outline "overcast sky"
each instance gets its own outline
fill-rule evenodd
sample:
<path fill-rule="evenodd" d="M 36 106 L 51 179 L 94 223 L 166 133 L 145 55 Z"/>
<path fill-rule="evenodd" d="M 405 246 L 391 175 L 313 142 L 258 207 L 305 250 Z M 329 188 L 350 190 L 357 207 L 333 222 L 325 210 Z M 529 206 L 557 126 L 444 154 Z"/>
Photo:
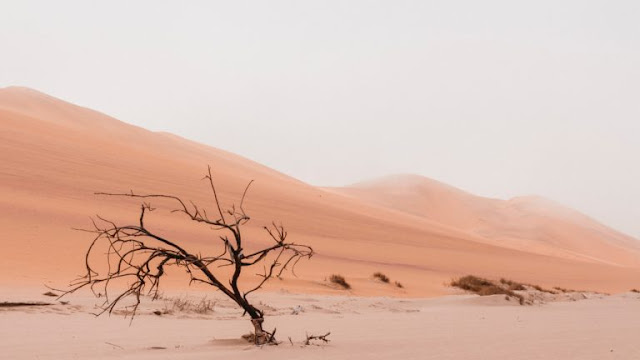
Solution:
<path fill-rule="evenodd" d="M 167 131 L 245 156 L 314 185 L 343 185 L 391 173 L 415 173 L 436 179 L 480 195 L 503 198 L 534 193 L 559 201 L 640 238 L 640 1 L 372 1 L 101 1 L 4 1 L 0 2 L 0 86 L 17 85 L 28 86 L 152 130 Z"/>

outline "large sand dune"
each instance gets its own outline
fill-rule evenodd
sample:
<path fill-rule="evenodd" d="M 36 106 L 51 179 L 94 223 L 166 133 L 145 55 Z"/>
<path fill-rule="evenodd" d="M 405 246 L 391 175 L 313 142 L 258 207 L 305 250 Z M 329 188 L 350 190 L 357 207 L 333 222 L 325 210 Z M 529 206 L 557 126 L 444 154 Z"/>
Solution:
<path fill-rule="evenodd" d="M 312 245 L 319 254 L 310 261 L 300 264 L 297 279 L 289 278 L 272 286 L 307 292 L 338 292 L 326 286 L 324 279 L 332 273 L 341 273 L 352 282 L 354 294 L 419 296 L 444 294 L 450 291 L 444 284 L 453 276 L 471 273 L 492 277 L 507 277 L 543 285 L 613 292 L 624 291 L 636 286 L 640 275 L 640 258 L 637 241 L 573 211 L 536 199 L 522 198 L 505 201 L 480 198 L 420 177 L 398 177 L 342 189 L 325 189 L 312 186 L 239 156 L 165 133 L 157 133 L 123 123 L 106 115 L 68 103 L 30 89 L 13 87 L 0 90 L 0 225 L 3 231 L 0 241 L 4 255 L 0 267 L 0 285 L 63 284 L 82 271 L 82 257 L 91 237 L 71 229 L 90 226 L 89 216 L 98 213 L 112 220 L 134 222 L 137 215 L 137 201 L 95 196 L 94 191 L 128 191 L 175 194 L 202 204 L 212 204 L 206 184 L 200 181 L 209 163 L 213 168 L 217 184 L 226 203 L 237 201 L 249 180 L 255 180 L 244 206 L 253 218 L 245 233 L 255 245 L 265 242 L 261 227 L 274 220 L 282 222 L 296 241 Z M 182 218 L 159 213 L 152 225 L 161 232 L 178 239 L 189 248 L 206 250 L 216 245 L 207 229 L 195 228 Z M 404 291 L 370 280 L 374 271 L 381 271 L 406 285 Z M 231 125 L 221 120 L 212 119 L 212 127 Z"/>
<path fill-rule="evenodd" d="M 347 187 L 332 189 L 337 192 L 355 197 L 364 201 L 453 227 L 508 247 L 538 251 L 543 247 L 553 252 L 564 251 L 566 255 L 572 254 L 599 261 L 633 266 L 638 264 L 638 251 L 629 253 L 629 248 L 637 250 L 640 242 L 601 224 L 583 214 L 541 197 L 526 196 L 505 200 L 486 198 L 474 195 L 431 179 L 414 175 L 395 175 L 356 184 Z"/>

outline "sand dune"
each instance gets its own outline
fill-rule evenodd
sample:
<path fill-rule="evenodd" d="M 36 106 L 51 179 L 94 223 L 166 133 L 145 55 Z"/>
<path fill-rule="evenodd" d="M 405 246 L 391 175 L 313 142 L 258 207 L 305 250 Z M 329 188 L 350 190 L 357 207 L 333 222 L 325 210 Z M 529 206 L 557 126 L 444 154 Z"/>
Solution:
<path fill-rule="evenodd" d="M 639 241 L 603 225 L 581 213 L 544 198 L 533 196 L 527 196 L 504 200 L 480 197 L 428 178 L 415 175 L 395 175 L 360 183 L 347 187 L 329 189 L 339 193 L 348 195 L 364 201 L 443 224 L 498 243 L 503 246 L 532 251 L 539 251 L 543 248 L 552 253 L 581 257 L 612 264 L 634 266 L 638 265 Z"/>
<path fill-rule="evenodd" d="M 0 90 L 0 224 L 3 230 L 0 243 L 6 255 L 0 265 L 0 285 L 62 284 L 82 271 L 82 255 L 90 239 L 85 234 L 71 229 L 90 226 L 89 217 L 97 213 L 117 221 L 135 222 L 138 208 L 135 201 L 95 196 L 94 191 L 165 193 L 181 196 L 201 204 L 212 204 L 206 185 L 200 181 L 208 163 L 212 166 L 221 195 L 227 204 L 238 200 L 248 180 L 255 179 L 245 205 L 253 219 L 245 233 L 257 245 L 265 242 L 261 227 L 275 220 L 282 221 L 296 241 L 312 245 L 319 255 L 298 268 L 299 279 L 291 278 L 273 284 L 273 288 L 285 287 L 292 291 L 334 293 L 339 292 L 326 286 L 325 277 L 335 272 L 344 274 L 354 285 L 353 294 L 419 296 L 445 294 L 451 290 L 442 285 L 454 276 L 470 273 L 491 277 L 507 277 L 543 285 L 616 292 L 636 286 L 640 273 L 640 259 L 635 241 L 570 210 L 550 208 L 538 200 L 516 199 L 505 201 L 478 198 L 447 186 L 412 177 L 380 182 L 341 189 L 324 189 L 304 183 L 242 157 L 169 134 L 153 132 L 121 122 L 106 115 L 62 101 L 30 89 L 12 87 Z M 183 219 L 159 212 L 152 224 L 159 231 L 203 252 L 215 246 L 207 229 L 194 227 Z M 382 271 L 406 285 L 403 290 L 378 284 L 369 278 L 374 271 Z"/>

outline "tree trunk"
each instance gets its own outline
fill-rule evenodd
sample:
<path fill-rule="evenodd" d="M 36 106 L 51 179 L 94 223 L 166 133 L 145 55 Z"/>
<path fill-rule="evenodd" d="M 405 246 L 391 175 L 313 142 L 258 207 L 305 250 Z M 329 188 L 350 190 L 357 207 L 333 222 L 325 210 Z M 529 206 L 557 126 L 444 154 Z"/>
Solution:
<path fill-rule="evenodd" d="M 268 342 L 268 334 L 263 330 L 262 325 L 262 324 L 264 320 L 263 318 L 252 318 L 251 321 L 254 326 L 254 340 L 256 345 L 262 345 Z"/>

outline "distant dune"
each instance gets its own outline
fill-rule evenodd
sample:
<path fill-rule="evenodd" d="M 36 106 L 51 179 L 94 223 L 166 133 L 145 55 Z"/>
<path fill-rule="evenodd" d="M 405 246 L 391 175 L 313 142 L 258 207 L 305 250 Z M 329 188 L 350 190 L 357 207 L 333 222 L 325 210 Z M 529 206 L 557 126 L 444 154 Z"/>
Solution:
<path fill-rule="evenodd" d="M 210 163 L 225 204 L 238 200 L 248 180 L 255 180 L 245 204 L 252 219 L 245 233 L 249 241 L 259 245 L 267 242 L 260 228 L 273 220 L 281 221 L 295 241 L 312 245 L 319 255 L 299 265 L 297 279 L 290 277 L 271 286 L 302 292 L 339 292 L 327 286 L 324 279 L 333 273 L 341 273 L 353 284 L 353 294 L 421 296 L 439 295 L 451 291 L 444 285 L 451 277 L 471 273 L 489 277 L 505 277 L 544 285 L 612 292 L 625 291 L 635 286 L 640 278 L 640 254 L 638 242 L 579 213 L 543 199 L 525 197 L 505 201 L 478 197 L 429 179 L 413 175 L 394 176 L 348 187 L 327 189 L 312 186 L 242 157 L 170 134 L 153 132 L 121 122 L 104 114 L 71 104 L 30 89 L 11 87 L 0 90 L 0 220 L 3 260 L 0 264 L 0 285 L 64 284 L 82 271 L 84 252 L 91 238 L 89 234 L 72 230 L 90 226 L 89 217 L 97 214 L 121 222 L 135 222 L 138 208 L 136 201 L 92 195 L 96 191 L 130 191 L 175 194 L 202 204 L 212 204 L 206 185 L 200 180 Z M 215 248 L 216 239 L 208 229 L 194 226 L 180 217 L 159 213 L 151 225 L 162 233 L 203 252 Z M 374 271 L 381 271 L 404 284 L 406 289 L 391 288 L 369 279 Z"/>
<path fill-rule="evenodd" d="M 519 197 L 507 200 L 503 200 L 480 197 L 431 179 L 415 175 L 395 175 L 360 183 L 348 187 L 332 189 L 336 192 L 354 197 L 367 202 L 446 225 L 498 243 L 503 246 L 532 251 L 539 251 L 543 248 L 553 252 L 562 252 L 602 262 L 626 266 L 637 266 L 639 241 L 603 225 L 579 212 L 565 207 L 548 199 L 533 196 Z"/>

